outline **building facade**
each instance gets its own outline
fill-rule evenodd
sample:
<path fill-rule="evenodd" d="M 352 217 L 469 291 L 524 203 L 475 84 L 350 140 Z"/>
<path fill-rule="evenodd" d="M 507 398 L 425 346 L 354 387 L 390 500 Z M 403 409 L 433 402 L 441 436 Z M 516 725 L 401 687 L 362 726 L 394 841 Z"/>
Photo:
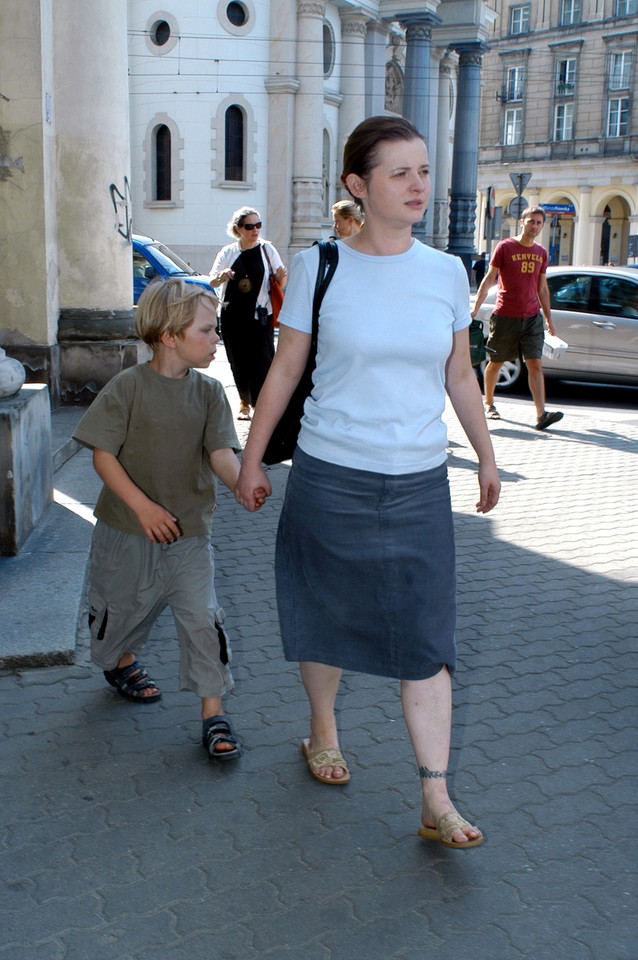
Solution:
<path fill-rule="evenodd" d="M 129 0 L 129 55 L 133 215 L 135 230 L 163 240 L 198 270 L 208 272 L 215 253 L 227 240 L 226 225 L 233 211 L 246 203 L 260 211 L 266 236 L 274 242 L 285 260 L 331 231 L 331 204 L 344 195 L 339 181 L 343 145 L 351 130 L 367 116 L 384 113 L 407 116 L 427 137 L 432 167 L 432 201 L 417 235 L 426 242 L 470 257 L 474 245 L 480 73 L 485 40 L 493 19 L 492 4 L 470 0 L 266 0 L 218 0 L 217 5 L 190 0 L 175 0 L 159 9 L 154 0 Z"/>
<path fill-rule="evenodd" d="M 516 234 L 518 209 L 527 204 L 543 204 L 548 215 L 541 241 L 549 249 L 551 264 L 638 263 L 638 105 L 635 101 L 638 28 L 638 0 L 546 0 L 542 3 L 517 0 L 500 0 L 495 5 L 497 14 L 488 41 L 490 49 L 484 56 L 479 173 L 479 216 L 477 220 L 477 249 L 487 250 L 492 243 L 490 227 L 497 226 L 497 237 Z M 490 208 L 496 208 L 496 218 L 489 221 Z"/>
<path fill-rule="evenodd" d="M 218 248 L 226 242 L 226 224 L 235 209 L 247 203 L 261 211 L 265 232 L 286 260 L 331 230 L 330 204 L 340 197 L 340 157 L 348 133 L 366 116 L 382 113 L 406 116 L 428 137 L 433 185 L 430 207 L 414 233 L 422 240 L 460 255 L 469 267 L 474 249 L 481 66 L 494 6 L 482 0 L 280 0 L 169 0 L 160 8 L 154 0 L 6 0 L 0 7 L 0 254 L 4 268 L 0 280 L 0 346 L 25 364 L 29 381 L 49 383 L 54 400 L 90 399 L 117 371 L 138 361 L 132 306 L 132 231 L 147 233 L 163 241 L 206 273 Z"/>

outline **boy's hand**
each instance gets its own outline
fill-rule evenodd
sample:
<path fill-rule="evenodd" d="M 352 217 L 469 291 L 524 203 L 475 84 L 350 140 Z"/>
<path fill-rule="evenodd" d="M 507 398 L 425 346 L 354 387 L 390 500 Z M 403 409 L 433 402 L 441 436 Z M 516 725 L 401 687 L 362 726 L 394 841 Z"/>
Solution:
<path fill-rule="evenodd" d="M 177 519 L 168 511 L 160 505 L 149 500 L 147 504 L 136 510 L 136 516 L 142 527 L 147 538 L 154 543 L 171 543 L 178 539 L 181 534 Z"/>
<path fill-rule="evenodd" d="M 272 493 L 272 488 L 267 474 L 261 466 L 251 470 L 243 464 L 241 470 L 235 491 L 236 501 L 251 513 L 261 508 Z"/>

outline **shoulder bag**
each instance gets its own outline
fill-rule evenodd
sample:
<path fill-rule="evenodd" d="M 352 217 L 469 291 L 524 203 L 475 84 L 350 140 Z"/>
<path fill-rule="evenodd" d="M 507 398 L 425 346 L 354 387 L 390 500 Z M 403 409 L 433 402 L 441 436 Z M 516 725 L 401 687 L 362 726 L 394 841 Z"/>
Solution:
<path fill-rule="evenodd" d="M 265 242 L 262 247 L 269 267 L 269 292 L 272 308 L 272 320 L 273 326 L 278 326 L 278 317 L 283 303 L 284 293 L 282 287 L 273 270 L 270 258 L 267 249 Z"/>
<path fill-rule="evenodd" d="M 316 365 L 316 359 L 320 306 L 327 288 L 337 267 L 338 259 L 338 250 L 335 242 L 322 242 L 317 245 L 319 249 L 319 265 L 313 299 L 312 332 L 310 350 L 306 367 L 285 411 L 272 434 L 262 458 L 263 462 L 268 465 L 276 464 L 291 458 L 296 448 L 305 401 L 312 390 L 312 375 Z"/>

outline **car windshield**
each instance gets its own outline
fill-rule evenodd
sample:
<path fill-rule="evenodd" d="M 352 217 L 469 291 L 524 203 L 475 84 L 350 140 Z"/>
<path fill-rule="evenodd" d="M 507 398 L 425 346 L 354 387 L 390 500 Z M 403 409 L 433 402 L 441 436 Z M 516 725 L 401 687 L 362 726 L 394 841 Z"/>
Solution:
<path fill-rule="evenodd" d="M 197 272 L 186 263 L 179 258 L 174 252 L 162 244 L 149 245 L 149 249 L 152 249 L 154 255 L 164 268 L 169 276 L 182 275 L 192 276 Z"/>

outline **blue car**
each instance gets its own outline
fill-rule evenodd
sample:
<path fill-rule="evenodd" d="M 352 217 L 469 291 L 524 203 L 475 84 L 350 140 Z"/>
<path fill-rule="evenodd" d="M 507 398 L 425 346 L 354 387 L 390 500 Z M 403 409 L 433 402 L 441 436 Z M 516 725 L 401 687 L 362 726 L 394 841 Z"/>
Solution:
<path fill-rule="evenodd" d="M 203 287 L 210 291 L 209 277 L 199 274 L 171 250 L 159 241 L 143 235 L 132 235 L 133 257 L 134 305 L 136 305 L 143 290 L 157 275 L 164 278 L 173 277 L 180 277 L 189 283 L 194 283 Z"/>

